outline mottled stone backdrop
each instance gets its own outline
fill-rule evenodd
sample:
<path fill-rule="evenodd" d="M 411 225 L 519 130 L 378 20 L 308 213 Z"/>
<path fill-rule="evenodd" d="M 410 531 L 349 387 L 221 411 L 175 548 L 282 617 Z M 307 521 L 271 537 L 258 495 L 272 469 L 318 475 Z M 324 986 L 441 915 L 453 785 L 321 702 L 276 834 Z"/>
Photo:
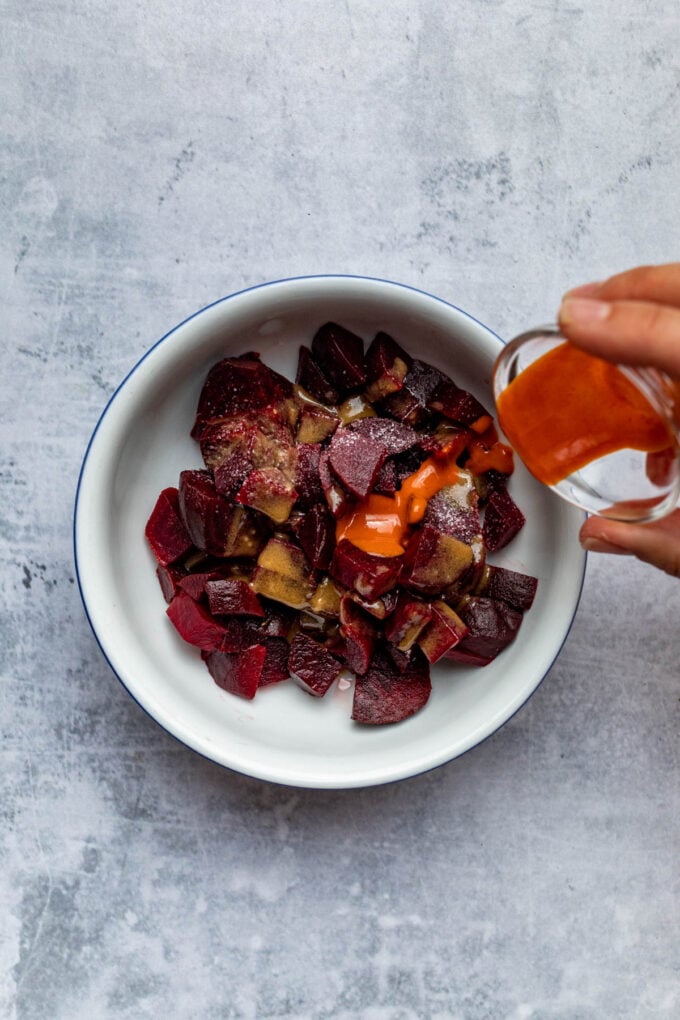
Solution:
<path fill-rule="evenodd" d="M 568 643 L 548 678 L 524 710 L 483 746 L 433 773 L 389 787 L 350 792 L 306 792 L 267 785 L 221 770 L 178 745 L 135 705 L 104 663 L 86 623 L 74 580 L 70 525 L 76 478 L 87 440 L 113 387 L 155 339 L 193 310 L 242 286 L 294 274 L 336 271 L 377 275 L 416 285 L 458 303 L 504 335 L 553 316 L 564 287 L 639 263 L 680 257 L 680 11 L 675 0 L 251 0 L 144 3 L 127 0 L 4 0 L 0 16 L 0 279 L 3 327 L 1 384 L 1 717 L 0 1016 L 17 1020 L 288 1017 L 303 1020 L 588 1020 L 680 1017 L 678 934 L 680 586 L 633 562 L 591 558 L 580 610 Z"/>

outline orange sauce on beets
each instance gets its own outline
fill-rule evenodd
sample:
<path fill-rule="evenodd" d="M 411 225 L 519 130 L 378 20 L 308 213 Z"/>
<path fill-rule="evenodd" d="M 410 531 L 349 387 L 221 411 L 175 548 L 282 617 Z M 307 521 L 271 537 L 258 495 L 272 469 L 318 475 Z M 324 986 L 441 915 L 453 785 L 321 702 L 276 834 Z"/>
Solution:
<path fill-rule="evenodd" d="M 614 365 L 587 354 L 565 342 L 539 358 L 517 376 L 501 394 L 497 401 L 499 424 L 530 472 L 544 484 L 553 485 L 596 459 L 626 448 L 652 453 L 667 449 L 673 441 L 668 427 L 633 383 Z"/>

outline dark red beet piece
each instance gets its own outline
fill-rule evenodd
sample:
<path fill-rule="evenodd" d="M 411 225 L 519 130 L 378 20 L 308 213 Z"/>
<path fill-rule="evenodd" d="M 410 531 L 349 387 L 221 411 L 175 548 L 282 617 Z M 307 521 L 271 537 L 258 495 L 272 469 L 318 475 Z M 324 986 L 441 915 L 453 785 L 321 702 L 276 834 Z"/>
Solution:
<path fill-rule="evenodd" d="M 218 494 L 210 472 L 199 470 L 187 470 L 180 473 L 179 508 L 182 519 L 194 545 L 217 557 L 255 556 L 267 538 L 265 518 L 256 518 L 251 510 L 245 507 L 232 505 L 223 497 Z"/>
<path fill-rule="evenodd" d="M 288 669 L 290 674 L 299 685 L 310 694 L 319 697 L 323 697 L 343 668 L 342 664 L 332 653 L 306 634 L 298 632 L 291 643 L 288 661 Z"/>
<path fill-rule="evenodd" d="M 180 516 L 178 489 L 169 486 L 161 492 L 146 525 L 145 535 L 157 561 L 164 566 L 172 563 L 191 549 L 193 543 Z"/>
<path fill-rule="evenodd" d="M 419 594 L 433 596 L 437 596 L 464 577 L 474 560 L 474 553 L 471 546 L 426 524 L 418 528 L 410 539 L 403 561 L 400 576 L 401 584 Z"/>
<path fill-rule="evenodd" d="M 432 609 L 430 604 L 402 590 L 399 593 L 394 611 L 385 624 L 385 636 L 388 641 L 398 646 L 399 650 L 404 652 L 409 650 L 432 617 Z"/>
<path fill-rule="evenodd" d="M 412 359 L 391 336 L 384 332 L 379 332 L 367 349 L 365 358 L 367 381 L 367 393 L 368 399 L 374 402 L 383 398 L 401 389 L 405 377 L 412 363 Z"/>
<path fill-rule="evenodd" d="M 247 582 L 241 579 L 209 579 L 205 585 L 205 591 L 207 595 L 210 612 L 214 615 L 229 615 L 263 617 L 265 612 L 257 596 L 249 586 Z"/>
<path fill-rule="evenodd" d="M 341 427 L 334 434 L 329 447 L 329 462 L 333 471 L 344 487 L 359 499 L 365 499 L 371 490 L 380 467 L 387 456 L 388 450 L 383 442 L 359 431 Z"/>
<path fill-rule="evenodd" d="M 505 547 L 521 529 L 525 522 L 524 516 L 506 489 L 491 492 L 486 507 L 482 534 L 486 548 L 491 552 Z"/>
<path fill-rule="evenodd" d="M 329 450 L 324 450 L 320 453 L 318 466 L 319 476 L 325 499 L 332 514 L 335 518 L 340 517 L 348 507 L 349 501 L 349 496 L 331 471 L 329 460 Z"/>
<path fill-rule="evenodd" d="M 171 621 L 182 638 L 189 643 L 206 651 L 212 651 L 220 648 L 226 634 L 226 630 L 224 626 L 214 619 L 208 611 L 185 592 L 179 590 L 168 607 L 167 614 Z"/>
<path fill-rule="evenodd" d="M 431 684 L 428 665 L 422 656 L 414 655 L 407 664 L 404 672 L 400 672 L 387 655 L 377 651 L 369 669 L 363 676 L 356 677 L 352 716 L 353 720 L 362 724 L 379 725 L 399 722 L 411 716 L 424 707 L 431 693 Z"/>
<path fill-rule="evenodd" d="M 300 545 L 313 567 L 320 570 L 327 570 L 330 564 L 335 543 L 335 522 L 325 503 L 317 503 L 292 524 L 292 529 Z"/>
<path fill-rule="evenodd" d="M 185 569 L 159 564 L 156 571 L 157 577 L 164 597 L 166 602 L 170 603 L 176 592 L 179 583 L 185 575 Z"/>
<path fill-rule="evenodd" d="M 238 653 L 228 653 L 215 651 L 204 656 L 207 667 L 216 684 L 227 692 L 249 700 L 253 699 L 259 685 L 267 652 L 266 648 L 261 645 L 254 645 Z"/>
<path fill-rule="evenodd" d="M 462 664 L 471 665 L 477 667 L 482 667 L 488 665 L 495 657 L 495 655 L 487 656 L 482 655 L 466 650 L 459 644 L 448 652 L 445 657 L 448 660 Z"/>
<path fill-rule="evenodd" d="M 281 682 L 289 678 L 290 674 L 288 666 L 289 646 L 288 641 L 280 637 L 261 636 L 258 640 L 265 648 L 266 653 L 258 685 L 262 687 Z"/>
<path fill-rule="evenodd" d="M 340 633 L 345 643 L 345 661 L 351 670 L 358 675 L 363 675 L 368 669 L 377 642 L 377 632 L 374 621 L 358 607 L 350 597 L 345 596 L 341 599 L 340 612 Z"/>
<path fill-rule="evenodd" d="M 488 417 L 488 413 L 481 403 L 469 392 L 459 387 L 452 380 L 448 379 L 439 383 L 432 393 L 427 402 L 429 408 L 439 412 L 449 419 L 460 425 L 470 425 L 482 417 Z"/>
<path fill-rule="evenodd" d="M 397 488 L 397 473 L 395 463 L 390 457 L 382 464 L 373 485 L 373 491 L 378 494 L 387 495 L 393 495 Z"/>
<path fill-rule="evenodd" d="M 311 507 L 324 500 L 324 492 L 319 474 L 319 460 L 321 452 L 321 444 L 297 444 L 297 469 L 295 477 L 295 488 L 298 493 L 297 507 L 303 509 Z"/>
<path fill-rule="evenodd" d="M 460 651 L 471 652 L 483 657 L 493 658 L 515 639 L 523 618 L 521 613 L 499 600 L 478 596 L 470 596 L 463 607 L 458 610 L 458 614 L 469 629 L 469 633 L 460 643 Z"/>
<path fill-rule="evenodd" d="M 355 432 L 380 443 L 386 447 L 389 456 L 401 454 L 417 445 L 421 438 L 415 430 L 402 422 L 378 417 L 359 418 L 348 426 L 348 431 Z"/>
<path fill-rule="evenodd" d="M 299 350 L 299 357 L 296 378 L 296 382 L 317 400 L 324 404 L 329 405 L 337 404 L 340 398 L 340 393 L 330 382 L 322 370 L 313 358 L 310 350 L 302 344 Z"/>
<path fill-rule="evenodd" d="M 312 355 L 324 374 L 342 397 L 350 391 L 362 388 L 367 380 L 364 365 L 364 349 L 363 340 L 345 328 L 335 323 L 329 322 L 321 327 L 314 336 L 311 347 Z"/>
<path fill-rule="evenodd" d="M 538 581 L 536 577 L 497 566 L 490 566 L 488 569 L 489 573 L 487 582 L 483 588 L 478 588 L 477 593 L 493 599 L 499 599 L 520 612 L 524 612 L 531 608 L 537 591 Z"/>
<path fill-rule="evenodd" d="M 370 601 L 377 599 L 395 587 L 403 557 L 387 557 L 370 555 L 357 547 L 344 538 L 336 547 L 331 564 L 330 575 L 347 588 L 352 588 L 360 595 Z"/>
<path fill-rule="evenodd" d="M 414 359 L 401 389 L 387 397 L 381 404 L 387 413 L 401 422 L 418 427 L 430 421 L 432 414 L 427 405 L 429 399 L 438 385 L 449 379 L 445 374 L 430 364 Z"/>
<path fill-rule="evenodd" d="M 188 574 L 179 581 L 178 587 L 196 601 L 200 600 L 204 597 L 207 582 L 221 578 L 225 575 L 219 570 L 211 570 L 192 573 Z"/>
<path fill-rule="evenodd" d="M 233 499 L 248 475 L 254 468 L 249 458 L 237 450 L 227 455 L 214 470 L 214 479 L 216 491 L 221 495 L 229 499 Z"/>
<path fill-rule="evenodd" d="M 468 633 L 468 627 L 452 609 L 441 600 L 436 600 L 431 604 L 432 616 L 431 621 L 424 632 L 419 636 L 418 643 L 429 662 L 433 664 L 446 655 L 462 641 Z"/>
<path fill-rule="evenodd" d="M 214 365 L 209 372 L 200 395 L 195 423 L 191 433 L 193 438 L 199 439 L 206 426 L 211 422 L 221 418 L 236 417 L 266 411 L 269 417 L 283 416 L 284 401 L 293 397 L 293 387 L 290 381 L 262 363 L 257 355 L 251 353 L 241 358 L 226 358 Z"/>
<path fill-rule="evenodd" d="M 437 530 L 470 544 L 481 534 L 481 523 L 478 508 L 478 498 L 472 477 L 469 473 L 461 471 L 460 480 L 457 484 L 444 487 L 429 500 L 422 525 L 431 526 Z"/>

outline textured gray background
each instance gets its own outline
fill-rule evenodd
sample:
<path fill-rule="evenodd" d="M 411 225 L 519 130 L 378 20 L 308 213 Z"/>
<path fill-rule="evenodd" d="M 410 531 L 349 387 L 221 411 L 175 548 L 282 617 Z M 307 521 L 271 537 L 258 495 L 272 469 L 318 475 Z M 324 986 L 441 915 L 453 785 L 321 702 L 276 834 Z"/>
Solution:
<path fill-rule="evenodd" d="M 524 710 L 484 745 L 439 771 L 389 787 L 350 792 L 306 792 L 266 785 L 219 769 L 175 743 L 133 703 L 106 666 L 85 621 L 74 579 L 70 533 L 74 488 L 87 439 L 112 388 L 156 338 L 201 305 L 249 284 L 295 274 L 335 271 L 378 275 L 422 287 L 458 303 L 504 335 L 553 316 L 564 288 L 640 262 L 678 259 L 680 64 L 680 16 L 675 0 L 457 0 L 323 0 L 158 3 L 9 0 L 1 5 L 0 286 L 2 290 L 1 716 L 0 1016 L 22 1020 L 94 1020 L 111 1017 L 532 1020 L 679 1017 L 679 584 L 633 562 L 591 557 L 583 598 L 571 636 L 551 674 Z"/>

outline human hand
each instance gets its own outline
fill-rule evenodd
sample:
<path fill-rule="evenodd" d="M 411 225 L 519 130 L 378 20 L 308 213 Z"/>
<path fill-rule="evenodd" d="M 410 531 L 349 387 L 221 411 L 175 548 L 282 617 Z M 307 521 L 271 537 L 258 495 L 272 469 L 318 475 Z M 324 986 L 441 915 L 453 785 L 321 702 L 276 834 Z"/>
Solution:
<path fill-rule="evenodd" d="M 678 382 L 680 403 L 680 262 L 666 265 L 639 267 L 614 276 L 604 281 L 575 288 L 564 295 L 559 314 L 559 322 L 564 336 L 576 346 L 595 355 L 620 364 L 653 366 L 661 370 Z M 591 551 L 634 555 L 676 577 L 680 577 L 680 508 L 661 520 L 646 524 L 629 524 L 597 517 L 590 517 L 581 528 L 580 539 L 584 547 Z"/>

